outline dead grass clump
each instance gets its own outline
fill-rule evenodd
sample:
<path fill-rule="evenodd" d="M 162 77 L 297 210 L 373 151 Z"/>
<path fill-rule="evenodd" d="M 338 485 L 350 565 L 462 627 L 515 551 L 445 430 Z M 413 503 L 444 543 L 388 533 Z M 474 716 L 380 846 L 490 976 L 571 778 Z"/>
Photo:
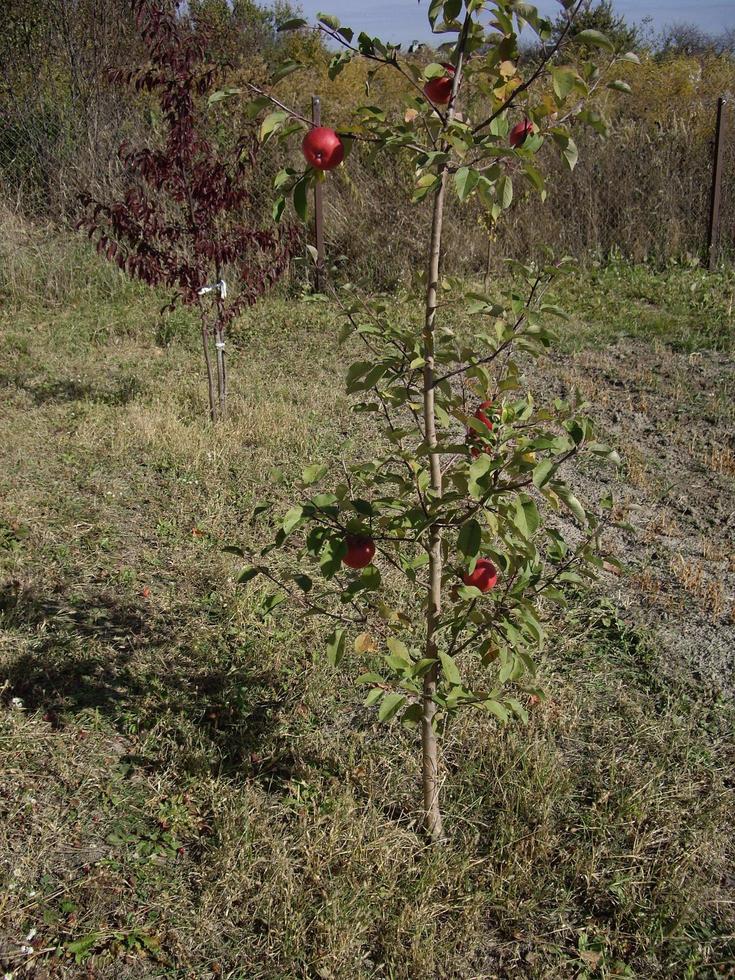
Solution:
<path fill-rule="evenodd" d="M 706 464 L 713 470 L 726 476 L 735 476 L 735 453 L 729 446 L 713 446 L 708 456 L 705 460 Z"/>
<path fill-rule="evenodd" d="M 686 592 L 691 593 L 693 597 L 701 602 L 708 613 L 717 618 L 721 616 L 725 610 L 726 602 L 722 583 L 713 579 L 707 572 L 701 562 L 696 559 L 678 554 L 671 559 L 670 566 L 675 579 L 679 582 Z"/>

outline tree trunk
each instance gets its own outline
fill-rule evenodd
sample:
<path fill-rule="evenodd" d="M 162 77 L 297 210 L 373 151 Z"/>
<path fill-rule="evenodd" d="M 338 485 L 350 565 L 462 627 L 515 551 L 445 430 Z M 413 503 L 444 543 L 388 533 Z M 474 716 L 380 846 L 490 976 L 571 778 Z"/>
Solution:
<path fill-rule="evenodd" d="M 435 196 L 432 219 L 425 307 L 425 319 L 422 340 L 424 362 L 423 377 L 423 407 L 425 438 L 429 452 L 430 484 L 434 499 L 441 497 L 442 491 L 441 461 L 437 451 L 434 376 L 435 361 L 434 344 L 444 211 L 448 173 L 446 166 L 440 174 L 440 184 Z M 439 801 L 439 763 L 438 746 L 434 724 L 436 709 L 435 696 L 439 675 L 439 665 L 437 661 L 424 677 L 422 695 L 422 775 L 425 827 L 430 838 L 435 842 L 444 835 Z M 441 528 L 433 523 L 429 530 L 429 581 L 427 601 L 425 657 L 438 661 L 436 635 L 441 613 L 442 559 L 442 541 Z M 458 44 L 458 60 L 454 76 L 452 95 L 445 125 L 450 124 L 454 116 L 455 99 L 461 79 L 464 47 L 471 17 L 467 13 Z"/>
<path fill-rule="evenodd" d="M 442 478 L 439 455 L 434 451 L 437 444 L 434 384 L 434 337 L 443 217 L 447 175 L 445 170 L 440 177 L 441 184 L 435 196 L 432 223 L 423 341 L 424 368 L 423 373 L 423 401 L 425 436 L 429 452 L 431 488 L 437 497 L 442 493 Z M 442 836 L 442 821 L 439 803 L 438 748 L 433 721 L 437 709 L 434 700 L 439 672 L 437 664 L 425 675 L 423 683 L 422 745 L 424 806 L 426 830 L 434 841 Z M 442 572 L 441 529 L 435 525 L 430 528 L 429 545 L 429 586 L 427 612 L 426 659 L 437 659 L 436 631 L 441 611 L 441 582 Z"/>
<path fill-rule="evenodd" d="M 205 363 L 207 373 L 208 391 L 211 421 L 216 423 L 217 417 L 217 405 L 215 399 L 214 383 L 212 366 L 210 353 L 209 334 L 205 315 L 203 310 L 201 310 L 201 331 Z"/>
<path fill-rule="evenodd" d="M 219 415 L 220 419 L 225 419 L 227 410 L 227 379 L 226 372 L 225 351 L 224 332 L 218 323 L 215 334 L 219 403 Z"/>

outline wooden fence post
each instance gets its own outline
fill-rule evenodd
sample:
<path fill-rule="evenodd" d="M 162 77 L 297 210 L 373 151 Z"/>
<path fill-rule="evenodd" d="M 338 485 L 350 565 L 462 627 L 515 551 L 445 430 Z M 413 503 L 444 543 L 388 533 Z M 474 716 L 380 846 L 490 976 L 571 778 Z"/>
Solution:
<path fill-rule="evenodd" d="M 710 272 L 716 268 L 719 256 L 720 236 L 720 213 L 722 173 L 725 141 L 726 115 L 725 117 L 726 98 L 718 98 L 716 128 L 712 177 L 709 221 L 708 228 L 708 265 Z"/>
<path fill-rule="evenodd" d="M 315 234 L 315 242 L 317 253 L 315 280 L 315 292 L 321 292 L 323 283 L 325 255 L 324 244 L 323 211 L 323 183 L 318 179 L 314 185 Z M 321 126 L 321 105 L 319 97 L 312 96 L 312 120 L 315 127 Z"/>

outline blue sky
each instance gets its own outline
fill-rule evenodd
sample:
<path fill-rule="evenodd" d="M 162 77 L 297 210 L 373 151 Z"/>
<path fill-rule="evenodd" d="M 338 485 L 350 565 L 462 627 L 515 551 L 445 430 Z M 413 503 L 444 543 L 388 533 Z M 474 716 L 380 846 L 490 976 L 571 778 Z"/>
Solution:
<path fill-rule="evenodd" d="M 431 35 L 427 23 L 428 0 L 365 0 L 299 0 L 305 17 L 312 18 L 320 10 L 336 15 L 344 24 L 395 43 L 429 39 Z M 735 28 L 735 0 L 646 0 L 616 0 L 616 9 L 632 22 L 637 22 L 650 15 L 655 30 L 675 22 L 695 23 L 705 31 L 716 33 L 726 28 Z M 553 15 L 560 9 L 555 0 L 536 0 L 536 4 L 542 12 Z"/>

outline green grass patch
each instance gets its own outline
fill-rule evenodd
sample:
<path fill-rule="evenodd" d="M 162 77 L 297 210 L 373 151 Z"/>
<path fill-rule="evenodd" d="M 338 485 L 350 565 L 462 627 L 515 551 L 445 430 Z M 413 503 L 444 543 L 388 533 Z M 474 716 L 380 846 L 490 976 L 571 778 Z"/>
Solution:
<path fill-rule="evenodd" d="M 661 271 L 646 266 L 614 261 L 604 265 L 592 265 L 581 275 L 562 280 L 557 301 L 574 315 L 573 328 L 564 330 L 564 347 L 578 349 L 598 342 L 607 343 L 626 338 L 639 338 L 649 342 L 660 342 L 680 351 L 689 352 L 705 349 L 728 351 L 732 349 L 734 331 L 735 277 L 732 270 L 710 273 L 696 266 L 671 265 Z"/>

